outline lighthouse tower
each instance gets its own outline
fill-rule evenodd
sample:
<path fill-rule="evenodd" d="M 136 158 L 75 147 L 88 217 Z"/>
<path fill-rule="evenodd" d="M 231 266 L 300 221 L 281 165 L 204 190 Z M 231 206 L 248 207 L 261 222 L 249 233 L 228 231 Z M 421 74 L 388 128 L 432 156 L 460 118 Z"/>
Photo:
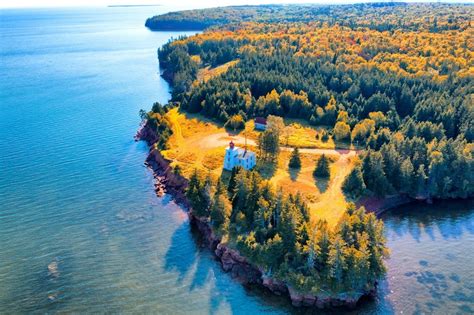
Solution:
<path fill-rule="evenodd" d="M 239 166 L 243 167 L 244 169 L 249 170 L 253 168 L 256 164 L 256 157 L 255 153 L 246 149 L 243 149 L 235 146 L 232 140 L 226 150 L 224 161 L 224 169 L 231 171 L 234 167 Z"/>
<path fill-rule="evenodd" d="M 226 148 L 226 152 L 224 162 L 224 169 L 228 170 L 232 170 L 234 167 L 238 165 L 237 159 L 238 161 L 239 148 L 234 146 L 236 145 L 234 144 L 232 140 L 229 144 L 228 148 Z"/>

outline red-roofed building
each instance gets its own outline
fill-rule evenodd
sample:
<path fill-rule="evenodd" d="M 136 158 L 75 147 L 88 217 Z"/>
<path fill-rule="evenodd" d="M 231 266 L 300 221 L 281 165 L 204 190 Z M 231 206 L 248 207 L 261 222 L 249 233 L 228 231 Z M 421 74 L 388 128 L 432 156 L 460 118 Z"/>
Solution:
<path fill-rule="evenodd" d="M 254 120 L 255 129 L 265 131 L 267 128 L 267 120 L 265 118 L 261 117 L 256 117 Z"/>

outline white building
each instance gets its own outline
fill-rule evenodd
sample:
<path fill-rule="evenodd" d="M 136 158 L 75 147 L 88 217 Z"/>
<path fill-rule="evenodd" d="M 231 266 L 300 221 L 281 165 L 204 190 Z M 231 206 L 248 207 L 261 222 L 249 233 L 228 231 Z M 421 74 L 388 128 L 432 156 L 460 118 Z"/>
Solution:
<path fill-rule="evenodd" d="M 224 169 L 231 171 L 235 167 L 240 166 L 245 169 L 248 170 L 252 169 L 256 164 L 256 154 L 253 152 L 246 149 L 243 149 L 235 146 L 233 142 L 231 141 L 228 148 L 226 148 L 226 152 L 224 160 Z"/>

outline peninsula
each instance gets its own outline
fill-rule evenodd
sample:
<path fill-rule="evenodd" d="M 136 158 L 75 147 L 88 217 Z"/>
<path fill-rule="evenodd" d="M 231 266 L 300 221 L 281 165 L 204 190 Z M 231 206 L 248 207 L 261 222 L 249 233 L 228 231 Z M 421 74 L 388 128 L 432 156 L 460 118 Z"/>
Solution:
<path fill-rule="evenodd" d="M 224 269 L 243 282 L 262 285 L 277 294 L 288 294 L 294 306 L 318 307 L 355 306 L 362 296 L 375 295 L 377 282 L 385 275 L 384 260 L 388 255 L 382 223 L 373 212 L 401 202 L 453 198 L 472 198 L 474 194 L 474 96 L 474 45 L 469 41 L 474 5 L 378 3 L 337 6 L 302 5 L 243 6 L 174 12 L 148 19 L 146 25 L 152 29 L 205 30 L 201 34 L 172 40 L 158 50 L 160 66 L 173 89 L 169 105 L 155 103 L 150 111 L 140 111 L 143 125 L 137 135 L 152 147 L 146 163 L 155 171 L 158 192 L 168 191 L 188 207 L 191 220 L 220 260 Z"/>

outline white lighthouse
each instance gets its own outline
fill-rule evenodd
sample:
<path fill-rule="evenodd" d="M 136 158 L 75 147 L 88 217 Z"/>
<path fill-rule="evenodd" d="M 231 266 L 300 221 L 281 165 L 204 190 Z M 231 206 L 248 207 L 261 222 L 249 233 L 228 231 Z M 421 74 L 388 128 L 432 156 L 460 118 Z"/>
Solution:
<path fill-rule="evenodd" d="M 231 141 L 228 148 L 226 148 L 226 152 L 224 160 L 224 169 L 228 170 L 232 170 L 235 166 L 240 166 L 245 169 L 248 170 L 252 169 L 256 164 L 256 157 L 255 153 L 246 149 L 239 148 L 234 145 L 233 141 Z"/>

